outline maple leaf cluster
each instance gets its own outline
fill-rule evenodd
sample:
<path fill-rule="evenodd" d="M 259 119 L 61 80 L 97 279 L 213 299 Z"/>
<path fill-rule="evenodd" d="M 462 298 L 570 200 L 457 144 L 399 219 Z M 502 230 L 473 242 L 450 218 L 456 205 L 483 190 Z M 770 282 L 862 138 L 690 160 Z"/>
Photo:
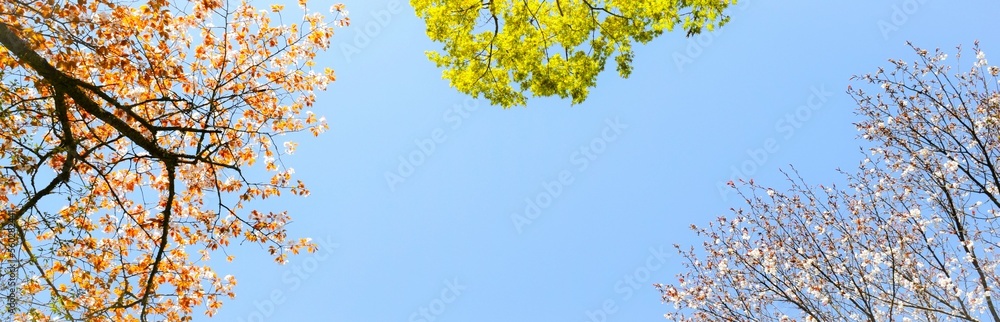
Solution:
<path fill-rule="evenodd" d="M 343 5 L 333 5 L 327 15 L 311 9 L 300 0 L 301 20 L 286 24 L 287 9 L 262 10 L 249 3 L 218 0 L 170 1 L 64 0 L 1 0 L 0 19 L 0 223 L 11 228 L 15 236 L 0 236 L 0 240 L 15 241 L 0 250 L 2 262 L 18 265 L 17 320 L 45 321 L 58 319 L 94 321 L 187 321 L 200 305 L 210 317 L 221 307 L 220 297 L 233 297 L 234 277 L 219 277 L 210 265 L 210 255 L 221 252 L 235 239 L 266 246 L 277 262 L 285 262 L 287 254 L 316 250 L 313 242 L 286 236 L 287 213 L 252 209 L 252 201 L 288 194 L 304 196 L 310 192 L 301 181 L 292 178 L 294 171 L 281 162 L 281 156 L 293 152 L 295 143 L 279 142 L 284 134 L 303 132 L 320 135 L 329 125 L 309 110 L 316 102 L 315 94 L 336 79 L 332 69 L 316 70 L 316 54 L 328 48 L 335 27 L 349 25 Z"/>

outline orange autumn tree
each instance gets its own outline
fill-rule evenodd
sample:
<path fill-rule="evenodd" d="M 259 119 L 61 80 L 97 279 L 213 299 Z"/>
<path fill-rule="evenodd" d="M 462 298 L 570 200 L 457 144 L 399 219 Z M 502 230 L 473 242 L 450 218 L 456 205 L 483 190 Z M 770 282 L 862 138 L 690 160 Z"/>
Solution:
<path fill-rule="evenodd" d="M 300 0 L 300 13 L 277 5 L 262 10 L 246 2 L 218 0 L 173 1 L 157 0 L 0 0 L 0 222 L 6 228 L 0 232 L 2 264 L 16 271 L 12 319 L 20 321 L 187 321 L 196 309 L 210 316 L 220 308 L 220 296 L 233 296 L 234 278 L 215 275 L 208 256 L 235 241 L 263 245 L 281 263 L 287 254 L 316 248 L 310 241 L 286 236 L 287 213 L 252 210 L 251 201 L 287 194 L 306 195 L 308 191 L 280 161 L 282 155 L 293 152 L 295 143 L 282 141 L 281 134 L 308 131 L 316 136 L 327 128 L 325 121 L 307 110 L 315 103 L 314 90 L 322 90 L 335 79 L 332 70 L 314 71 L 316 54 L 327 48 L 335 27 L 349 24 L 341 4 L 319 10 Z"/>

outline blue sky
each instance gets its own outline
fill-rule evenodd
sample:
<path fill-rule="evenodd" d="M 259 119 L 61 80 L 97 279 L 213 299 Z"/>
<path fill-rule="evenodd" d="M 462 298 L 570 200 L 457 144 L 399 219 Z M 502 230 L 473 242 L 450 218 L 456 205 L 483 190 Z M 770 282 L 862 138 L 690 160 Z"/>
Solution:
<path fill-rule="evenodd" d="M 335 68 L 339 80 L 318 98 L 316 113 L 326 117 L 332 129 L 318 138 L 304 138 L 295 154 L 284 159 L 312 189 L 309 198 L 288 197 L 266 205 L 289 210 L 296 220 L 288 229 L 293 236 L 307 236 L 328 244 L 320 253 L 293 257 L 287 266 L 275 265 L 261 249 L 246 245 L 231 248 L 237 262 L 217 264 L 218 273 L 238 276 L 237 300 L 228 302 L 214 319 L 197 316 L 196 321 L 656 321 L 672 307 L 662 304 L 652 283 L 672 283 L 682 261 L 670 245 L 701 243 L 688 229 L 741 206 L 734 196 L 718 189 L 735 174 L 777 187 L 784 186 L 779 170 L 793 164 L 810 183 L 840 182 L 836 168 L 853 169 L 861 158 L 854 122 L 854 104 L 845 91 L 851 75 L 873 72 L 890 58 L 915 59 L 905 40 L 930 49 L 940 47 L 952 53 L 957 44 L 970 48 L 977 38 L 989 58 L 1000 49 L 995 16 L 1000 4 L 990 2 L 892 1 L 783 2 L 743 1 L 729 11 L 733 21 L 719 32 L 688 39 L 679 34 L 667 35 L 637 49 L 633 77 L 623 80 L 611 69 L 602 75 L 586 103 L 575 106 L 558 99 L 532 99 L 526 108 L 502 109 L 457 93 L 440 76 L 442 72 L 426 59 L 423 51 L 441 47 L 425 38 L 424 27 L 405 0 L 346 1 L 353 26 L 338 31 L 330 51 L 322 54 L 321 63 Z M 388 183 L 386 173 L 404 180 Z"/>

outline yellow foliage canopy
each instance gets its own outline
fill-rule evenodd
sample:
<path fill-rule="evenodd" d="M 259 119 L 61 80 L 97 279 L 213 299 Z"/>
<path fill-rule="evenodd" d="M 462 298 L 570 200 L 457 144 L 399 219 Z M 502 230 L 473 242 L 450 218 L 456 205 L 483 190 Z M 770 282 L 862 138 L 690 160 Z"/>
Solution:
<path fill-rule="evenodd" d="M 583 103 L 590 88 L 596 86 L 597 75 L 604 70 L 607 60 L 614 56 L 620 77 L 628 77 L 632 71 L 633 43 L 646 43 L 665 32 L 680 26 L 689 36 L 721 26 L 729 20 L 722 12 L 729 6 L 735 4 L 736 0 L 702 0 L 684 1 L 662 0 L 623 1 L 605 0 L 527 0 L 521 1 L 499 0 L 410 0 L 417 15 L 425 20 L 429 38 L 444 44 L 442 52 L 428 52 L 429 58 L 440 67 L 444 67 L 443 77 L 461 92 L 477 97 L 481 95 L 504 108 L 526 104 L 526 95 L 570 97 L 574 104 Z"/>

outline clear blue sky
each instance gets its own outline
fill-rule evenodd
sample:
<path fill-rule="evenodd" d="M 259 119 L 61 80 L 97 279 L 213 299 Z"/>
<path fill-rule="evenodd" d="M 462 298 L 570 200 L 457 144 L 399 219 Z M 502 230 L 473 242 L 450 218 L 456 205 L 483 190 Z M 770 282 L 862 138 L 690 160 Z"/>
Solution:
<path fill-rule="evenodd" d="M 670 34 L 636 50 L 635 71 L 630 79 L 622 80 L 611 70 L 602 75 L 586 104 L 575 106 L 558 99 L 533 99 L 528 107 L 505 110 L 465 97 L 450 88 L 423 53 L 440 46 L 425 39 L 424 26 L 404 0 L 347 1 L 353 25 L 337 31 L 332 48 L 320 60 L 337 71 L 338 81 L 318 98 L 316 113 L 327 117 L 332 129 L 317 139 L 304 139 L 295 155 L 284 159 L 311 188 L 308 198 L 289 197 L 270 205 L 290 210 L 295 219 L 289 233 L 334 243 L 318 254 L 293 257 L 287 266 L 276 265 L 257 247 L 234 245 L 235 264 L 218 264 L 218 273 L 238 276 L 237 300 L 228 302 L 214 320 L 198 315 L 198 321 L 659 321 L 668 309 L 651 284 L 672 282 L 682 263 L 670 245 L 700 243 L 688 229 L 690 224 L 702 224 L 740 204 L 731 194 L 727 199 L 718 189 L 739 167 L 741 174 L 769 185 L 783 186 L 778 170 L 793 163 L 811 183 L 839 182 L 835 168 L 853 169 L 861 158 L 853 122 L 854 103 L 845 93 L 851 75 L 875 71 L 890 58 L 915 59 L 905 40 L 926 48 L 940 47 L 952 52 L 958 43 L 970 47 L 979 38 L 988 58 L 1000 63 L 1000 39 L 997 35 L 997 2 L 892 1 L 743 1 L 729 12 L 733 19 L 721 32 L 692 39 Z M 400 174 L 400 158 L 416 160 L 418 164 Z M 406 179 L 391 186 L 385 178 L 388 171 Z M 531 221 L 518 227 L 511 214 Z M 475 109 L 467 113 L 452 109 L 464 104 Z M 358 52 L 346 55 L 344 46 L 357 46 Z M 525 199 L 536 200 L 537 214 Z"/>

